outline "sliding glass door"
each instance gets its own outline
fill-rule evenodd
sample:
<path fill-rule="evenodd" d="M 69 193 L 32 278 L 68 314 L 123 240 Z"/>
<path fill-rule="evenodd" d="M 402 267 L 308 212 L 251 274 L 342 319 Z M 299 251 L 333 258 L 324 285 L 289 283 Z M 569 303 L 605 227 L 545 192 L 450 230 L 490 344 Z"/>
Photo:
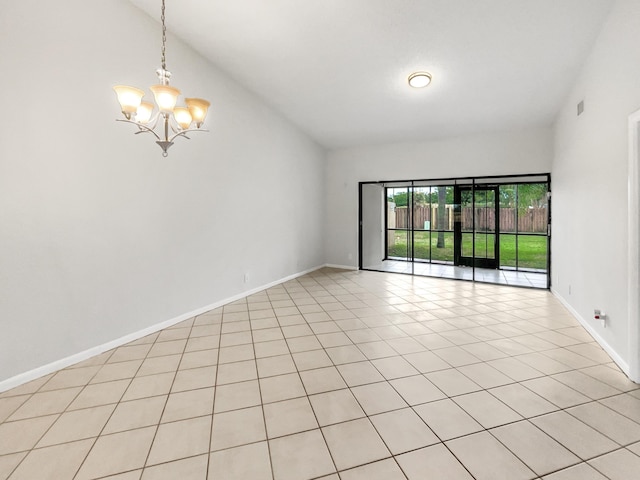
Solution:
<path fill-rule="evenodd" d="M 550 177 L 545 174 L 507 177 L 461 178 L 446 180 L 422 180 L 395 182 L 361 182 L 360 187 L 360 268 L 374 270 L 502 283 L 542 288 L 548 288 L 550 263 L 549 201 Z"/>

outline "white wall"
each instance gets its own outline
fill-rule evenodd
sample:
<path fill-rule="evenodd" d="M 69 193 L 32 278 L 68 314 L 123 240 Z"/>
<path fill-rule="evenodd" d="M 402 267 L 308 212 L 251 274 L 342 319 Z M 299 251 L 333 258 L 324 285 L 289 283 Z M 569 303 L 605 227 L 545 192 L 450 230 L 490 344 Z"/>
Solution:
<path fill-rule="evenodd" d="M 628 153 L 627 124 L 629 115 L 640 108 L 640 63 L 636 52 L 640 43 L 640 3 L 636 0 L 619 0 L 612 11 L 576 84 L 558 116 L 555 129 L 555 156 L 552 169 L 553 194 L 552 279 L 554 290 L 618 356 L 617 360 L 625 368 L 629 358 L 628 338 L 629 320 L 627 287 L 628 249 L 627 211 Z M 609 326 L 605 329 L 593 319 L 593 308 L 600 308 L 609 315 Z M 586 103 L 582 116 L 576 116 L 576 106 L 582 99 Z"/>
<path fill-rule="evenodd" d="M 332 151 L 328 154 L 327 177 L 327 236 L 326 251 L 328 263 L 354 267 L 358 265 L 358 182 L 366 181 L 427 179 L 468 176 L 502 175 L 550 172 L 552 156 L 552 137 L 550 128 L 530 129 L 532 130 L 485 134 L 445 139 L 438 141 L 384 145 Z"/>
<path fill-rule="evenodd" d="M 154 73 L 160 62 L 160 25 L 124 0 L 102 2 L 75 0 L 52 2 L 25 0 L 4 3 L 0 18 L 1 102 L 4 114 L 0 119 L 0 381 L 279 279 L 323 264 L 325 152 L 297 129 L 171 35 L 167 46 L 167 65 L 173 73 L 172 83 L 189 96 L 201 96 L 213 102 L 207 123 L 211 133 L 193 134 L 191 140 L 178 139 L 166 159 L 152 138 L 134 134 L 135 127 L 113 121 L 120 113 L 112 86 L 121 82 L 145 88 L 158 81 Z"/>

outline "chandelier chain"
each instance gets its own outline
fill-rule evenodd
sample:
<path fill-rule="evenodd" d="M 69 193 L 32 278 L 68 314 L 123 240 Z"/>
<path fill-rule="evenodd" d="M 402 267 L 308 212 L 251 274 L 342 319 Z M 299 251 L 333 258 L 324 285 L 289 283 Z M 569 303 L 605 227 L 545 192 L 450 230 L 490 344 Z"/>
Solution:
<path fill-rule="evenodd" d="M 166 36 L 165 13 L 165 0 L 162 0 L 161 18 L 162 28 L 162 47 L 161 64 L 162 70 L 166 70 Z"/>

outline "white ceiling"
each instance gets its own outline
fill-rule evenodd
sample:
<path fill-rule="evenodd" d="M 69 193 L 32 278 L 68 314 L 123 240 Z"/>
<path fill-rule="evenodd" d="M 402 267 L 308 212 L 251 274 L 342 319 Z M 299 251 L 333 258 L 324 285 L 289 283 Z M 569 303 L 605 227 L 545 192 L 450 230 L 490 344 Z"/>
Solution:
<path fill-rule="evenodd" d="M 482 132 L 550 125 L 571 87 L 615 0 L 167 0 L 166 21 L 169 29 L 251 91 L 255 92 L 325 147 L 334 148 L 403 141 L 424 140 Z M 434 81 L 427 89 L 415 90 L 407 86 L 407 76 L 415 70 L 426 70 L 432 73 Z M 130 0 L 159 21 L 161 0 Z M 171 64 L 170 43 L 167 54 L 169 68 Z"/>

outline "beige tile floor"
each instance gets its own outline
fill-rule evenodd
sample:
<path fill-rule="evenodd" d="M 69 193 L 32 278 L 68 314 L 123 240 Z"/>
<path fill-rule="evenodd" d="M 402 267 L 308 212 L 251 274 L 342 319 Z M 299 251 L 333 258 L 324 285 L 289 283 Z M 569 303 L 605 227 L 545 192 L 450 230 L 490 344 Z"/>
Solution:
<path fill-rule="evenodd" d="M 225 480 L 331 480 L 462 479 L 629 480 L 640 477 L 640 390 L 621 373 L 602 350 L 548 291 L 371 272 L 348 272 L 325 269 L 269 289 L 12 390 L 0 394 L 0 479 Z"/>

